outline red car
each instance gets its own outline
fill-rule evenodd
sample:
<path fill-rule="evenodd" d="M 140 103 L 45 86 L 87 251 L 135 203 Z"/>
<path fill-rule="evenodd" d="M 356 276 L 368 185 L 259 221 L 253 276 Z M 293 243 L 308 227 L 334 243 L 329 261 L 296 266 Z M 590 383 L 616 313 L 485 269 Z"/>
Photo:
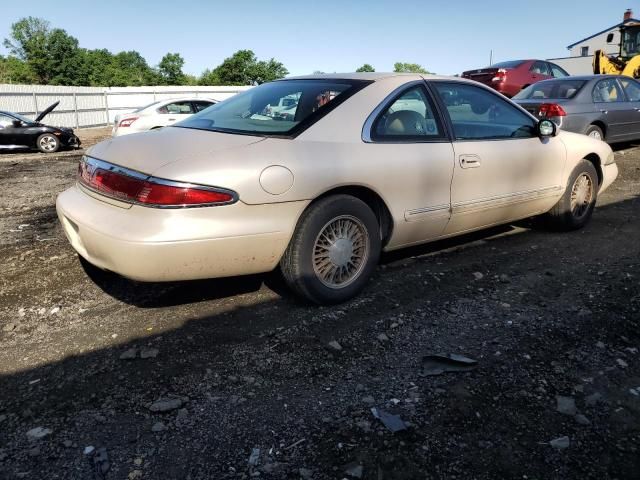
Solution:
<path fill-rule="evenodd" d="M 486 68 L 466 71 L 462 73 L 462 77 L 477 81 L 493 88 L 507 97 L 512 97 L 528 86 L 542 80 L 570 76 L 567 72 L 557 65 L 553 63 L 541 60 L 517 60 L 498 63 Z"/>

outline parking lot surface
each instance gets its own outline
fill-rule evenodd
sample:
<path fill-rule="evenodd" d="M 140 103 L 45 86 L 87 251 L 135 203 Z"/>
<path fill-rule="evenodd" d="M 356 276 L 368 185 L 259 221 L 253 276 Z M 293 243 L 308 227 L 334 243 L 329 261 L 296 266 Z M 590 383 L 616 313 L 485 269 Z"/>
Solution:
<path fill-rule="evenodd" d="M 540 230 L 523 223 L 385 256 L 368 288 L 356 300 L 334 307 L 309 307 L 290 295 L 276 272 L 261 276 L 166 284 L 141 284 L 83 267 L 64 237 L 53 207 L 56 195 L 73 183 L 79 151 L 57 155 L 9 154 L 0 158 L 0 478 L 120 479 L 333 478 L 397 479 L 434 478 L 638 479 L 640 463 L 640 149 L 627 144 L 616 149 L 620 178 L 600 199 L 592 222 L 584 230 L 566 234 Z M 432 375 L 422 360 L 429 354 L 460 354 L 478 361 L 476 369 Z M 402 430 L 393 432 L 370 409 L 400 416 Z M 109 133 L 104 129 L 81 133 L 85 146 Z"/>

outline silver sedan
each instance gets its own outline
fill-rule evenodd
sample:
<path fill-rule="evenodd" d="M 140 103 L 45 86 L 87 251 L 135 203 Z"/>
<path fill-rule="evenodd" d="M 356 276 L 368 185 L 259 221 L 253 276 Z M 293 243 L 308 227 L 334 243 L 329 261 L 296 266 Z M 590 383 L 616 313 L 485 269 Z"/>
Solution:
<path fill-rule="evenodd" d="M 266 272 L 279 266 L 292 290 L 314 303 L 337 303 L 353 297 L 366 285 L 381 253 L 543 214 L 557 228 L 568 230 L 583 227 L 590 218 L 598 195 L 616 179 L 617 169 L 610 146 L 598 140 L 561 131 L 549 120 L 540 121 L 493 90 L 471 81 L 445 77 L 378 73 L 312 76 L 287 79 L 258 86 L 162 130 L 106 140 L 89 150 L 81 162 L 76 185 L 59 195 L 56 209 L 72 248 L 92 264 L 139 281 L 166 281 L 219 277 Z"/>

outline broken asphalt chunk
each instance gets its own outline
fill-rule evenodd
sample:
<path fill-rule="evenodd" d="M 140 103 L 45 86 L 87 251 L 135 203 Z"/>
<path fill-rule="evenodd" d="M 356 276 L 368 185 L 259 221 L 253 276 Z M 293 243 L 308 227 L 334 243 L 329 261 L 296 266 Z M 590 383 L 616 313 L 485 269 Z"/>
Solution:
<path fill-rule="evenodd" d="M 378 419 L 393 433 L 404 430 L 408 428 L 406 424 L 399 415 L 395 415 L 380 409 L 373 407 L 371 411 L 374 417 Z"/>
<path fill-rule="evenodd" d="M 450 354 L 446 355 L 427 355 L 422 358 L 422 375 L 429 376 L 439 375 L 446 372 L 462 372 L 471 370 L 477 367 L 477 361 L 473 359 L 457 354 Z"/>

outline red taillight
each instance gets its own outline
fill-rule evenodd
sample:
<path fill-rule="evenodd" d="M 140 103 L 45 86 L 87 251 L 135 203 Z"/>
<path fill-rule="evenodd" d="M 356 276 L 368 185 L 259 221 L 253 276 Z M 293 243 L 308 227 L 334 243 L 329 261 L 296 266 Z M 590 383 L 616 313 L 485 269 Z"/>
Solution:
<path fill-rule="evenodd" d="M 167 207 L 179 207 L 213 205 L 233 203 L 236 199 L 235 195 L 231 192 L 213 188 L 158 179 L 152 177 L 148 178 L 136 173 L 134 177 L 113 169 L 103 162 L 83 159 L 80 163 L 78 177 L 80 183 L 97 192 L 119 200 L 152 206 Z"/>
<path fill-rule="evenodd" d="M 132 125 L 139 117 L 129 117 L 120 121 L 118 126 L 121 127 L 128 127 Z"/>
<path fill-rule="evenodd" d="M 492 79 L 491 81 L 494 82 L 501 82 L 505 80 L 506 78 L 507 70 L 505 69 L 498 69 L 498 70 L 495 75 Z"/>
<path fill-rule="evenodd" d="M 545 118 L 554 117 L 565 116 L 567 115 L 565 111 L 561 106 L 557 104 L 547 103 L 540 105 L 538 112 L 538 117 L 547 117 Z"/>

